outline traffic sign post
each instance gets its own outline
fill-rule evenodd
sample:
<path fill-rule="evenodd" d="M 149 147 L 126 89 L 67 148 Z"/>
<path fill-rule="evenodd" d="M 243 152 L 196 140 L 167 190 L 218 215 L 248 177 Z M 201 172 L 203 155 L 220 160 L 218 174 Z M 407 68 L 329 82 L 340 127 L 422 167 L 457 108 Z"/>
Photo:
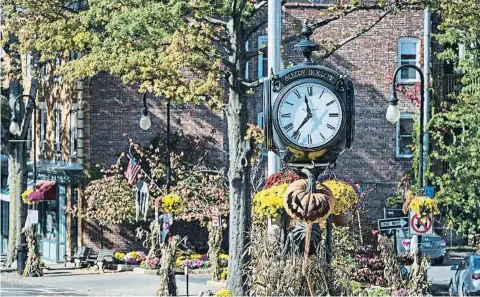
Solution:
<path fill-rule="evenodd" d="M 422 217 L 418 214 L 410 210 L 409 215 L 409 230 L 410 234 L 415 235 L 432 235 L 433 233 L 433 215 L 431 214 L 426 218 Z"/>
<path fill-rule="evenodd" d="M 406 217 L 400 217 L 396 218 L 380 219 L 378 221 L 378 226 L 381 231 L 400 229 L 407 226 L 408 222 L 408 218 Z"/>
<path fill-rule="evenodd" d="M 378 222 L 378 228 L 382 231 L 394 230 L 393 235 L 393 241 L 395 253 L 397 253 L 397 229 L 400 229 L 407 226 L 408 222 L 408 217 L 399 217 L 397 218 L 379 219 Z"/>

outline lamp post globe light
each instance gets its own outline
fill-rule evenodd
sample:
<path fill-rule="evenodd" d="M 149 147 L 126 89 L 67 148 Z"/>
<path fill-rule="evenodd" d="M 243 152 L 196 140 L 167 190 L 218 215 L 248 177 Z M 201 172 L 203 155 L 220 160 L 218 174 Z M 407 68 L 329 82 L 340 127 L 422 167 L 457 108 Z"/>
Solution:
<path fill-rule="evenodd" d="M 171 168 L 170 163 L 171 165 L 170 154 L 170 98 L 167 101 L 167 112 L 166 147 L 166 158 L 165 162 L 166 168 L 166 189 L 167 195 L 170 191 L 171 177 Z M 146 93 L 144 93 L 143 98 L 143 106 L 142 115 L 140 119 L 139 124 L 140 128 L 146 131 L 151 127 L 151 120 L 149 116 L 148 107 L 146 101 Z"/>
<path fill-rule="evenodd" d="M 11 123 L 9 129 L 9 130 L 11 134 L 19 136 L 20 134 L 20 127 L 16 118 L 15 117 L 11 119 Z"/>
<path fill-rule="evenodd" d="M 386 118 L 390 123 L 395 124 L 400 118 L 400 111 L 398 105 L 398 99 L 397 99 L 395 91 L 394 91 L 391 96 L 390 99 L 389 103 L 390 103 L 387 109 L 386 116 Z"/>

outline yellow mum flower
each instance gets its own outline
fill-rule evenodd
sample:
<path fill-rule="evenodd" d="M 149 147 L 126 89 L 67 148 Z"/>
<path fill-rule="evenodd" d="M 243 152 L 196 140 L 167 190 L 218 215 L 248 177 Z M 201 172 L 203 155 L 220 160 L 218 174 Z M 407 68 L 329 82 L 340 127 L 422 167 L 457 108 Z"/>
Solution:
<path fill-rule="evenodd" d="M 267 218 L 275 218 L 280 213 L 283 208 L 283 197 L 286 190 L 289 184 L 280 184 L 258 192 L 255 195 L 252 202 L 253 206 L 253 211 L 258 215 L 260 219 Z"/>
<path fill-rule="evenodd" d="M 162 207 L 163 211 L 168 213 L 179 214 L 183 209 L 183 201 L 179 195 L 172 193 L 170 193 L 162 198 L 161 203 L 162 201 Z"/>
<path fill-rule="evenodd" d="M 440 213 L 439 211 L 437 202 L 433 199 L 429 197 L 424 196 L 420 196 L 413 199 L 410 204 L 410 210 L 414 211 L 416 213 L 421 215 L 422 216 L 427 216 L 431 214 L 432 214 L 436 215 Z"/>
<path fill-rule="evenodd" d="M 359 198 L 357 193 L 354 187 L 348 183 L 342 180 L 334 179 L 330 179 L 332 180 L 327 180 L 322 182 L 322 184 L 331 190 L 335 198 L 335 202 L 334 213 L 335 215 L 339 215 L 343 213 L 352 207 L 356 203 L 357 203 Z"/>
<path fill-rule="evenodd" d="M 219 297 L 228 297 L 232 296 L 232 293 L 228 290 L 224 288 L 220 290 L 221 291 L 216 292 L 214 296 Z"/>

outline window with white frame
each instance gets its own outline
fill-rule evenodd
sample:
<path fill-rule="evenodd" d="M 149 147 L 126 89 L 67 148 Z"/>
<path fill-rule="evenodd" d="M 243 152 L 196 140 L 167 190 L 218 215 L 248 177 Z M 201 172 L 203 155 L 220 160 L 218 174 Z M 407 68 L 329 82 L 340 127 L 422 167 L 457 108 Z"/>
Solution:
<path fill-rule="evenodd" d="M 54 109 L 55 119 L 55 135 L 54 150 L 57 155 L 61 154 L 62 148 L 62 112 L 61 108 L 58 104 Z"/>
<path fill-rule="evenodd" d="M 414 121 L 413 114 L 401 114 L 400 119 L 396 124 L 396 157 L 401 158 L 409 158 L 413 157 L 413 152 L 412 148 L 414 144 L 413 143 L 413 136 L 412 136 L 414 125 Z"/>
<path fill-rule="evenodd" d="M 47 115 L 46 106 L 44 102 L 39 103 L 39 109 L 40 129 L 40 149 L 43 156 L 45 155 L 46 149 L 46 143 L 47 123 Z"/>
<path fill-rule="evenodd" d="M 75 105 L 71 110 L 70 115 L 70 154 L 72 157 L 76 156 L 77 152 L 77 109 Z"/>
<path fill-rule="evenodd" d="M 398 45 L 398 66 L 407 65 L 414 65 L 419 66 L 420 48 L 420 42 L 418 39 L 409 37 L 399 38 Z M 411 69 L 402 69 L 399 74 L 398 78 L 398 82 L 403 83 L 411 83 L 418 82 L 420 78 L 416 70 L 409 68 Z"/>
<path fill-rule="evenodd" d="M 258 59 L 258 79 L 269 76 L 268 75 L 268 58 L 266 48 L 268 42 L 268 38 L 265 34 L 265 36 L 259 36 L 258 39 L 258 49 L 261 54 L 259 54 Z"/>

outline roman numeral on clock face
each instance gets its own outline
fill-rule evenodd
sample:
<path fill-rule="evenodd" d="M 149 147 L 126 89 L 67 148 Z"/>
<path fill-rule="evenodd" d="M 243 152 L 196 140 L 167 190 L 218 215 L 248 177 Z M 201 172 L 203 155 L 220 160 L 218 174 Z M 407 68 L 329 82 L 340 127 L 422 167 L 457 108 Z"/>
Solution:
<path fill-rule="evenodd" d="M 325 138 L 321 132 L 319 133 L 323 140 L 325 140 Z"/>
<path fill-rule="evenodd" d="M 284 130 L 288 132 L 289 131 L 293 129 L 293 124 L 291 123 L 289 124 L 285 126 L 284 125 Z"/>
<path fill-rule="evenodd" d="M 313 88 L 314 87 L 311 86 L 307 87 L 309 97 L 310 96 L 314 95 L 313 94 Z"/>
<path fill-rule="evenodd" d="M 308 136 L 308 144 L 311 145 L 312 143 L 312 138 L 310 134 Z"/>
<path fill-rule="evenodd" d="M 281 117 L 284 118 L 290 118 L 291 117 L 291 113 L 285 113 L 287 114 L 282 114 Z"/>
<path fill-rule="evenodd" d="M 294 94 L 299 98 L 297 99 L 301 99 L 301 96 L 298 90 L 294 90 Z"/>
<path fill-rule="evenodd" d="M 335 127 L 329 124 L 327 124 L 327 127 L 330 129 L 335 130 Z"/>
<path fill-rule="evenodd" d="M 329 117 L 337 117 L 340 115 L 337 113 L 331 113 L 330 112 Z"/>
<path fill-rule="evenodd" d="M 334 103 L 334 100 L 333 100 L 329 102 L 325 105 L 328 106 Z"/>
<path fill-rule="evenodd" d="M 294 140 L 298 141 L 301 135 L 302 134 L 298 131 L 295 131 L 292 136 Z"/>

